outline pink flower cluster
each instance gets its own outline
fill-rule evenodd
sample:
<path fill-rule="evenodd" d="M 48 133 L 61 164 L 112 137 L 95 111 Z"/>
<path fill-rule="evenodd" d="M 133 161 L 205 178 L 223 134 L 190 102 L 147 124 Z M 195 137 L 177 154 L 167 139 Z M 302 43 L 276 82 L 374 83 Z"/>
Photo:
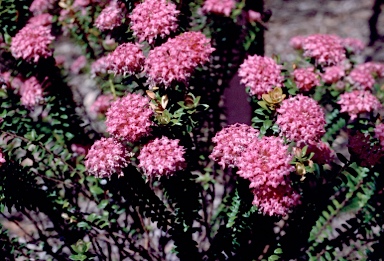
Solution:
<path fill-rule="evenodd" d="M 129 156 L 128 152 L 124 146 L 112 138 L 103 138 L 95 142 L 87 153 L 86 158 L 85 165 L 89 173 L 99 178 L 109 178 L 112 174 L 116 173 L 120 176 L 123 175 L 122 169 L 128 165 L 127 158 Z"/>
<path fill-rule="evenodd" d="M 40 103 L 43 99 L 43 91 L 42 87 L 38 81 L 35 77 L 30 77 L 32 78 L 27 79 L 21 87 L 20 89 L 21 99 L 21 104 L 27 107 L 32 107 Z"/>
<path fill-rule="evenodd" d="M 28 23 L 31 24 L 37 25 L 50 26 L 52 24 L 53 16 L 51 14 L 45 13 L 33 17 L 29 19 Z"/>
<path fill-rule="evenodd" d="M 117 1 L 111 1 L 109 5 L 103 9 L 97 18 L 94 24 L 96 27 L 102 31 L 109 30 L 111 30 L 118 26 L 122 25 L 125 12 L 124 6 L 119 4 Z"/>
<path fill-rule="evenodd" d="M 211 154 L 209 157 L 220 165 L 224 168 L 228 166 L 232 167 L 237 165 L 237 160 L 241 155 L 247 147 L 252 140 L 257 139 L 259 131 L 250 126 L 243 124 L 236 123 L 227 127 L 216 133 L 215 137 L 211 140 L 215 143 L 215 145 Z"/>
<path fill-rule="evenodd" d="M 329 144 L 326 143 L 322 141 L 319 141 L 315 142 L 309 142 L 307 151 L 307 155 L 310 155 L 313 151 L 314 155 L 311 159 L 314 162 L 322 165 L 323 164 L 328 164 L 333 160 L 335 155 L 334 151 L 330 148 Z"/>
<path fill-rule="evenodd" d="M 108 55 L 105 60 L 106 65 L 109 72 L 113 72 L 116 74 L 120 74 L 124 75 L 129 74 L 133 74 L 137 73 L 141 71 L 143 66 L 145 57 L 144 57 L 143 53 L 139 44 L 128 43 L 124 43 L 116 48 L 113 52 Z"/>
<path fill-rule="evenodd" d="M 370 71 L 365 69 L 363 69 L 356 67 L 358 68 L 354 68 L 349 75 L 349 79 L 352 84 L 359 89 L 366 90 L 370 90 L 373 88 L 375 81 Z"/>
<path fill-rule="evenodd" d="M 171 33 L 177 29 L 177 16 L 179 12 L 176 8 L 176 5 L 172 3 L 165 0 L 146 0 L 135 7 L 132 12 L 130 16 L 131 22 L 131 28 L 133 31 L 134 35 L 138 37 L 140 42 L 147 40 L 151 44 L 156 37 L 159 36 L 163 38 Z"/>
<path fill-rule="evenodd" d="M 325 132 L 325 115 L 321 106 L 319 106 L 315 100 L 309 97 L 301 95 L 297 95 L 283 101 L 280 107 L 276 111 L 280 114 L 278 114 L 276 123 L 279 127 L 282 135 L 286 136 L 290 140 L 300 143 L 302 142 L 306 144 L 310 141 L 318 141 L 322 137 Z"/>
<path fill-rule="evenodd" d="M 382 107 L 378 99 L 372 94 L 368 91 L 360 90 L 356 90 L 351 92 L 345 93 L 340 95 L 340 99 L 337 103 L 341 105 L 341 108 L 340 112 L 346 112 L 350 115 L 350 119 L 353 120 L 357 117 L 357 114 L 361 113 L 370 112 L 378 109 Z"/>
<path fill-rule="evenodd" d="M 342 40 L 342 42 L 343 46 L 348 49 L 354 53 L 358 54 L 362 52 L 365 48 L 365 44 L 360 40 L 355 38 L 346 38 Z"/>
<path fill-rule="evenodd" d="M 95 61 L 91 64 L 91 76 L 94 77 L 97 75 L 102 74 L 108 73 L 107 72 L 107 64 L 106 62 L 107 56 L 104 56 Z"/>
<path fill-rule="evenodd" d="M 47 11 L 53 7 L 54 0 L 34 0 L 30 6 L 29 10 L 35 14 L 39 14 L 43 13 Z"/>
<path fill-rule="evenodd" d="M 248 57 L 240 66 L 238 73 L 241 79 L 241 83 L 250 88 L 250 95 L 257 95 L 260 100 L 262 94 L 268 93 L 270 91 L 275 87 L 282 87 L 283 77 L 281 74 L 281 66 L 276 63 L 272 58 L 254 55 Z"/>
<path fill-rule="evenodd" d="M 380 144 L 383 148 L 384 146 L 384 124 L 382 123 L 381 123 L 377 125 L 374 130 L 375 134 L 375 136 L 380 142 Z"/>
<path fill-rule="evenodd" d="M 106 94 L 104 95 L 100 95 L 91 106 L 90 109 L 90 111 L 96 114 L 105 114 L 111 105 L 112 102 L 114 98 L 112 94 Z"/>
<path fill-rule="evenodd" d="M 140 94 L 134 94 L 129 93 L 125 97 L 115 100 L 111 105 L 106 114 L 106 121 L 107 131 L 115 137 L 120 138 L 129 142 L 134 142 L 138 140 L 142 137 L 148 135 L 150 128 L 152 124 L 151 117 L 153 113 L 149 106 L 149 98 L 141 96 Z"/>
<path fill-rule="evenodd" d="M 317 34 L 306 37 L 303 44 L 304 56 L 312 58 L 319 64 L 327 66 L 340 64 L 345 58 L 345 50 L 342 43 L 342 39 L 334 35 L 330 35 Z"/>
<path fill-rule="evenodd" d="M 361 70 L 367 71 L 372 74 L 379 77 L 384 77 L 384 65 L 383 63 L 373 62 L 365 62 L 367 63 L 359 64 L 357 67 L 356 65 L 356 69 Z"/>
<path fill-rule="evenodd" d="M 330 84 L 338 82 L 341 78 L 345 76 L 345 72 L 342 66 L 333 66 L 329 67 L 326 67 L 324 72 L 322 75 L 322 79 L 325 83 Z"/>
<path fill-rule="evenodd" d="M 300 36 L 295 36 L 291 38 L 290 43 L 290 44 L 294 49 L 299 50 L 303 49 L 304 40 L 307 38 L 304 36 L 298 35 Z"/>
<path fill-rule="evenodd" d="M 79 57 L 71 64 L 70 71 L 75 74 L 78 74 L 82 68 L 83 69 L 86 66 L 87 62 L 87 60 L 85 56 L 83 55 Z"/>
<path fill-rule="evenodd" d="M 143 146 L 138 157 L 138 159 L 140 162 L 138 166 L 143 169 L 147 176 L 156 176 L 171 175 L 180 170 L 184 169 L 185 162 L 184 155 L 185 151 L 184 147 L 178 145 L 179 140 L 173 140 L 166 137 L 162 137 L 151 141 L 147 144 Z"/>
<path fill-rule="evenodd" d="M 214 50 L 210 44 L 210 40 L 204 36 L 201 32 L 186 32 L 168 40 L 166 43 L 151 50 L 145 62 L 145 71 L 150 80 L 156 83 L 163 83 L 166 87 L 173 81 L 186 81 L 191 75 L 191 74 L 196 67 L 208 61 L 211 54 Z"/>
<path fill-rule="evenodd" d="M 204 4 L 202 8 L 204 11 L 217 14 L 228 16 L 230 16 L 232 11 L 235 7 L 236 6 L 236 2 L 233 0 L 205 0 Z"/>
<path fill-rule="evenodd" d="M 45 58 L 52 55 L 52 52 L 49 48 L 49 46 L 54 39 L 50 32 L 50 28 L 46 26 L 32 24 L 30 23 L 24 27 L 13 37 L 10 49 L 12 54 L 15 58 L 21 58 L 28 61 L 32 61 L 37 62 L 41 56 Z"/>
<path fill-rule="evenodd" d="M 314 87 L 319 86 L 320 82 L 317 75 L 313 72 L 314 68 L 310 67 L 312 68 L 305 68 L 295 69 L 293 73 L 294 79 L 295 82 L 298 88 L 303 91 L 308 91 Z"/>

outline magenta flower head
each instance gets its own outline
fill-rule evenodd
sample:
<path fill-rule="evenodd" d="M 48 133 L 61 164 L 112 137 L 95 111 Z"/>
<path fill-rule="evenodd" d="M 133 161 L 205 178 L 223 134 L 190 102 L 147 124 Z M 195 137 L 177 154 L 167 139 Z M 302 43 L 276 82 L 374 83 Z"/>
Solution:
<path fill-rule="evenodd" d="M 280 107 L 276 110 L 278 113 L 276 123 L 279 127 L 281 132 L 280 135 L 287 137 L 287 139 L 300 143 L 302 142 L 306 144 L 310 141 L 318 141 L 322 137 L 325 132 L 325 124 L 326 124 L 324 111 L 320 105 L 312 98 L 300 94 L 283 101 Z"/>
<path fill-rule="evenodd" d="M 334 35 L 317 34 L 306 37 L 303 44 L 304 56 L 312 58 L 319 64 L 325 66 L 337 65 L 344 61 L 345 57 L 345 51 L 344 47 L 342 43 L 342 39 Z"/>
<path fill-rule="evenodd" d="M 116 74 L 122 74 L 122 75 L 139 73 L 141 71 L 144 64 L 144 60 L 145 58 L 139 44 L 128 43 L 124 43 L 116 48 L 113 52 L 108 55 L 105 60 L 107 66 L 107 70 Z"/>
<path fill-rule="evenodd" d="M 107 131 L 114 136 L 123 140 L 130 142 L 136 142 L 141 138 L 149 134 L 152 123 L 151 119 L 153 112 L 149 105 L 149 98 L 141 96 L 140 94 L 134 94 L 129 93 L 125 97 L 115 100 L 111 105 L 106 114 L 106 121 Z"/>
<path fill-rule="evenodd" d="M 36 25 L 50 26 L 52 23 L 53 16 L 47 13 L 42 14 L 38 15 L 37 15 L 33 17 L 28 20 L 28 23 Z"/>
<path fill-rule="evenodd" d="M 238 73 L 241 79 L 241 83 L 250 88 L 250 95 L 255 95 L 260 99 L 262 95 L 267 93 L 271 91 L 274 87 L 282 87 L 283 77 L 281 74 L 281 66 L 276 63 L 272 58 L 254 55 L 248 57 L 240 66 Z"/>
<path fill-rule="evenodd" d="M 322 79 L 325 83 L 330 84 L 338 82 L 341 78 L 345 76 L 345 72 L 342 66 L 333 66 L 329 67 L 326 67 L 324 72 L 322 75 Z"/>
<path fill-rule="evenodd" d="M 163 83 L 166 89 L 172 81 L 185 81 L 189 78 L 196 67 L 203 64 L 208 61 L 211 54 L 214 50 L 210 44 L 210 40 L 204 36 L 201 32 L 185 32 L 169 40 L 165 43 L 151 50 L 145 62 L 145 71 L 150 80 L 155 83 Z"/>
<path fill-rule="evenodd" d="M 185 161 L 184 156 L 185 150 L 183 146 L 178 145 L 179 140 L 173 140 L 166 137 L 162 137 L 151 141 L 147 144 L 143 146 L 138 157 L 139 163 L 138 167 L 142 168 L 147 176 L 158 176 L 171 175 L 180 170 L 184 169 L 185 165 Z"/>
<path fill-rule="evenodd" d="M 123 5 L 118 3 L 117 1 L 111 1 L 108 6 L 103 9 L 97 18 L 94 24 L 96 27 L 102 31 L 109 30 L 111 30 L 121 25 L 122 25 L 125 12 L 125 9 Z"/>
<path fill-rule="evenodd" d="M 30 23 L 24 27 L 13 37 L 10 49 L 12 54 L 15 58 L 21 58 L 27 61 L 32 61 L 36 63 L 41 57 L 47 58 L 52 55 L 52 51 L 50 50 L 49 46 L 54 39 L 50 32 L 50 28 L 46 26 L 32 24 Z"/>
<path fill-rule="evenodd" d="M 29 10 L 35 14 L 41 14 L 47 11 L 53 7 L 53 2 L 54 4 L 55 0 L 34 0 L 30 6 Z"/>
<path fill-rule="evenodd" d="M 231 125 L 224 128 L 218 132 L 216 134 L 212 141 L 215 145 L 211 154 L 209 157 L 213 160 L 218 162 L 218 164 L 224 168 L 227 166 L 232 167 L 236 166 L 238 159 L 250 143 L 252 141 L 258 139 L 259 131 L 250 126 L 243 124 L 236 123 L 236 124 Z"/>
<path fill-rule="evenodd" d="M 156 37 L 160 36 L 162 39 L 177 29 L 177 16 L 179 12 L 176 8 L 176 5 L 172 3 L 165 0 L 146 0 L 135 7 L 129 17 L 131 20 L 131 29 L 133 30 L 133 34 L 138 37 L 140 42 L 147 41 L 150 45 Z"/>
<path fill-rule="evenodd" d="M 100 95 L 91 106 L 90 109 L 91 112 L 97 114 L 105 114 L 109 108 L 114 98 L 112 94 L 107 94 L 103 95 Z"/>
<path fill-rule="evenodd" d="M 42 87 L 38 81 L 35 77 L 30 77 L 32 78 L 27 79 L 21 87 L 20 89 L 21 99 L 21 104 L 25 106 L 30 108 L 35 106 L 39 104 L 43 99 L 43 91 Z"/>
<path fill-rule="evenodd" d="M 4 155 L 1 149 L 0 150 L 0 166 L 4 163 L 6 162 Z"/>
<path fill-rule="evenodd" d="M 236 6 L 236 2 L 233 0 L 205 0 L 204 4 L 202 9 L 207 12 L 209 13 L 213 13 L 228 16 L 230 16 L 232 11 L 235 7 Z"/>
<path fill-rule="evenodd" d="M 116 173 L 120 176 L 124 175 L 123 174 L 122 169 L 126 167 L 128 164 L 127 158 L 130 156 L 127 150 L 123 145 L 112 138 L 103 138 L 95 142 L 89 150 L 86 156 L 85 166 L 90 174 L 98 178 L 110 178 L 112 174 Z"/>
<path fill-rule="evenodd" d="M 294 79 L 295 82 L 298 88 L 303 91 L 308 91 L 313 88 L 320 85 L 320 82 L 317 75 L 313 72 L 315 70 L 312 68 L 302 68 L 300 69 L 295 69 L 293 73 Z"/>
<path fill-rule="evenodd" d="M 357 68 L 355 69 L 367 71 L 373 75 L 377 76 L 378 77 L 384 77 L 384 65 L 383 63 L 373 62 L 367 62 L 359 65 L 355 67 Z"/>
<path fill-rule="evenodd" d="M 360 40 L 355 38 L 344 38 L 346 39 L 342 39 L 342 43 L 345 48 L 356 54 L 358 54 L 362 52 L 365 48 L 365 44 Z"/>
<path fill-rule="evenodd" d="M 238 169 L 237 174 L 244 178 L 249 179 L 251 182 L 250 187 L 257 188 L 265 186 L 269 186 L 276 188 L 280 185 L 286 185 L 286 178 L 291 172 L 295 170 L 294 166 L 290 164 L 293 158 L 288 152 L 288 146 L 283 144 L 283 140 L 279 137 L 273 137 L 275 136 L 268 137 L 264 136 L 261 140 L 255 139 L 252 141 L 241 155 L 237 163 Z"/>
<path fill-rule="evenodd" d="M 303 48 L 304 40 L 307 38 L 304 36 L 298 35 L 300 36 L 295 36 L 290 39 L 290 46 L 295 49 L 298 50 L 304 49 Z"/>
<path fill-rule="evenodd" d="M 350 82 L 358 89 L 367 90 L 372 90 L 375 82 L 375 80 L 370 71 L 362 68 L 356 67 L 351 72 L 348 77 Z"/>
<path fill-rule="evenodd" d="M 340 112 L 346 112 L 350 115 L 350 119 L 353 120 L 356 118 L 359 113 L 364 113 L 369 112 L 380 109 L 382 106 L 380 102 L 373 94 L 368 91 L 360 90 L 356 90 L 351 92 L 345 93 L 340 95 L 340 99 L 337 103 L 341 105 L 341 109 Z"/>

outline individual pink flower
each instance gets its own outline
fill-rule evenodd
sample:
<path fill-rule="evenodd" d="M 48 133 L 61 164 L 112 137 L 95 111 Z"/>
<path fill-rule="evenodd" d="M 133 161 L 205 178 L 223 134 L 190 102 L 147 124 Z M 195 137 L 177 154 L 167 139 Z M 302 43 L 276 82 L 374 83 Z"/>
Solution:
<path fill-rule="evenodd" d="M 314 68 L 310 67 L 312 68 L 305 68 L 295 69 L 293 73 L 294 79 L 295 82 L 298 88 L 303 91 L 308 91 L 314 87 L 321 85 L 317 75 L 317 74 L 314 73 Z"/>
<path fill-rule="evenodd" d="M 350 115 L 350 119 L 353 120 L 356 118 L 359 113 L 364 113 L 369 112 L 380 109 L 382 106 L 378 99 L 372 94 L 368 91 L 360 90 L 356 90 L 351 92 L 345 93 L 340 95 L 340 99 L 337 103 L 341 105 L 341 109 L 340 112 L 346 112 Z"/>
<path fill-rule="evenodd" d="M 204 36 L 201 32 L 185 32 L 169 40 L 165 43 L 151 50 L 145 62 L 145 71 L 150 80 L 156 83 L 163 83 L 167 89 L 167 86 L 173 81 L 185 81 L 189 78 L 196 67 L 203 64 L 208 61 L 211 54 L 214 50 L 210 44 L 210 40 Z"/>
<path fill-rule="evenodd" d="M 97 75 L 103 74 L 107 73 L 107 64 L 106 62 L 107 56 L 103 56 L 95 61 L 91 64 L 91 76 L 94 77 Z"/>
<path fill-rule="evenodd" d="M 29 24 L 40 25 L 46 26 L 50 26 L 52 23 L 53 16 L 51 14 L 45 13 L 43 14 L 37 15 L 29 19 L 28 22 Z"/>
<path fill-rule="evenodd" d="M 306 37 L 303 44 L 304 56 L 312 58 L 319 64 L 327 66 L 336 65 L 340 64 L 341 62 L 345 60 L 345 50 L 342 43 L 342 39 L 339 37 L 334 35 L 317 34 Z"/>
<path fill-rule="evenodd" d="M 0 74 L 0 75 L 4 80 L 10 88 L 17 90 L 20 90 L 24 83 L 22 79 L 18 76 L 13 77 L 9 71 L 7 71 Z"/>
<path fill-rule="evenodd" d="M 112 104 L 114 98 L 112 94 L 103 94 L 105 95 L 100 95 L 91 106 L 90 109 L 90 111 L 96 114 L 105 114 L 111 105 L 111 102 Z"/>
<path fill-rule="evenodd" d="M 342 66 L 330 66 L 332 67 L 327 67 L 324 69 L 324 73 L 322 75 L 322 79 L 325 83 L 329 84 L 336 83 L 343 77 L 345 76 L 345 72 Z"/>
<path fill-rule="evenodd" d="M 262 15 L 258 12 L 252 10 L 248 10 L 248 21 L 252 22 L 256 22 L 261 23 L 262 21 Z"/>
<path fill-rule="evenodd" d="M 375 130 L 374 128 L 375 136 L 380 142 L 380 144 L 383 148 L 384 146 L 384 125 L 383 123 L 379 123 L 381 124 L 376 125 Z"/>
<path fill-rule="evenodd" d="M 111 30 L 118 26 L 122 25 L 125 12 L 124 6 L 119 4 L 117 1 L 111 1 L 109 5 L 103 9 L 97 18 L 94 24 L 96 27 L 102 31 L 109 30 Z"/>
<path fill-rule="evenodd" d="M 173 140 L 166 137 L 162 137 L 151 141 L 147 144 L 143 146 L 138 157 L 139 163 L 138 167 L 142 168 L 147 176 L 156 176 L 171 175 L 178 171 L 183 169 L 185 165 L 185 161 L 184 156 L 185 150 L 183 146 L 178 145 L 179 140 Z"/>
<path fill-rule="evenodd" d="M 224 168 L 227 166 L 231 167 L 236 166 L 237 160 L 241 155 L 253 139 L 254 140 L 258 138 L 259 131 L 252 127 L 245 124 L 236 123 L 236 124 L 231 125 L 224 128 L 218 132 L 216 134 L 212 141 L 215 145 L 211 154 L 209 157 L 220 165 Z"/>
<path fill-rule="evenodd" d="M 82 68 L 83 69 L 86 66 L 87 62 L 87 60 L 85 56 L 83 55 L 79 57 L 74 61 L 73 62 L 70 68 L 70 71 L 74 74 L 78 74 Z"/>
<path fill-rule="evenodd" d="M 283 77 L 281 74 L 281 66 L 276 63 L 272 58 L 254 55 L 248 57 L 240 66 L 238 73 L 241 79 L 240 82 L 244 84 L 245 86 L 250 87 L 250 95 L 255 95 L 260 99 L 262 95 L 267 93 L 271 91 L 274 87 L 282 87 Z"/>
<path fill-rule="evenodd" d="M 300 36 L 295 36 L 291 38 L 290 43 L 291 47 L 297 50 L 299 50 L 303 49 L 304 40 L 307 38 L 304 36 L 298 35 Z"/>
<path fill-rule="evenodd" d="M 54 0 L 34 0 L 30 6 L 29 10 L 35 14 L 39 14 L 43 13 L 47 11 L 53 7 Z"/>
<path fill-rule="evenodd" d="M 232 11 L 235 7 L 236 3 L 234 0 L 205 0 L 204 4 L 202 9 L 207 12 L 219 14 L 221 15 L 230 16 L 230 15 Z"/>
<path fill-rule="evenodd" d="M 127 149 L 120 143 L 112 138 L 103 138 L 94 143 L 88 152 L 86 156 L 85 166 L 90 174 L 98 178 L 109 178 L 112 174 L 116 173 L 120 176 L 124 175 L 122 169 L 126 167 L 128 163 L 127 159 L 129 156 Z"/>
<path fill-rule="evenodd" d="M 71 145 L 71 149 L 74 155 L 78 156 L 81 155 L 86 155 L 89 149 L 88 147 L 80 144 L 74 144 L 76 143 L 72 144 Z"/>
<path fill-rule="evenodd" d="M 165 0 L 145 0 L 142 3 L 137 5 L 133 10 L 129 17 L 131 20 L 131 29 L 133 30 L 133 34 L 138 37 L 140 42 L 147 41 L 150 45 L 156 37 L 161 36 L 159 37 L 164 38 L 169 34 L 177 29 L 177 16 L 179 12 L 176 8 L 176 5 L 172 3 Z"/>
<path fill-rule="evenodd" d="M 310 141 L 318 141 L 322 137 L 325 132 L 325 115 L 321 106 L 312 98 L 300 94 L 283 101 L 280 106 L 276 111 L 278 112 L 276 123 L 279 127 L 281 132 L 280 134 L 292 141 L 308 143 Z"/>
<path fill-rule="evenodd" d="M 56 55 L 55 58 L 55 62 L 56 66 L 61 67 L 59 66 L 63 66 L 66 60 L 66 56 L 64 55 Z"/>
<path fill-rule="evenodd" d="M 144 62 L 145 58 L 139 44 L 128 43 L 124 43 L 116 48 L 113 52 L 108 55 L 105 60 L 107 66 L 107 70 L 116 74 L 122 74 L 122 75 L 139 73 L 142 69 Z"/>
<path fill-rule="evenodd" d="M 249 179 L 251 182 L 250 187 L 255 188 L 262 186 L 270 186 L 275 188 L 281 185 L 286 185 L 286 178 L 291 172 L 295 170 L 294 166 L 290 164 L 293 158 L 288 152 L 288 146 L 283 144 L 282 138 L 273 136 L 269 137 L 265 136 L 262 138 L 252 140 L 237 161 L 237 165 L 238 169 L 237 174 L 244 178 Z"/>
<path fill-rule="evenodd" d="M 12 39 L 10 50 L 15 58 L 21 58 L 28 61 L 32 60 L 36 63 L 40 57 L 46 58 L 52 55 L 52 51 L 50 50 L 49 46 L 54 39 L 50 32 L 50 28 L 46 26 L 30 24 L 28 24 L 20 30 Z"/>
<path fill-rule="evenodd" d="M 344 47 L 348 49 L 354 53 L 358 54 L 362 52 L 365 48 L 365 44 L 360 40 L 355 38 L 344 38 L 346 39 L 342 39 L 342 43 Z"/>
<path fill-rule="evenodd" d="M 280 216 L 286 216 L 291 209 L 295 206 L 300 204 L 300 195 L 296 192 L 293 189 L 290 185 L 280 185 L 276 188 L 269 186 L 265 186 L 257 188 L 253 190 L 254 195 L 254 199 L 252 203 L 258 207 L 260 211 L 266 215 L 273 216 L 277 215 Z"/>
<path fill-rule="evenodd" d="M 1 149 L 0 150 L 0 166 L 4 163 L 6 162 L 5 157 Z"/>
<path fill-rule="evenodd" d="M 21 99 L 21 104 L 27 107 L 33 107 L 43 101 L 43 91 L 42 87 L 38 81 L 35 77 L 30 77 L 32 78 L 27 79 L 24 83 L 20 89 Z"/>
<path fill-rule="evenodd" d="M 310 159 L 314 162 L 322 165 L 323 164 L 329 164 L 334 159 L 335 153 L 330 147 L 329 144 L 326 143 L 322 141 L 317 141 L 319 142 L 309 142 L 308 145 L 307 151 L 307 155 L 309 155 L 314 152 L 314 156 Z"/>
<path fill-rule="evenodd" d="M 129 142 L 134 142 L 145 136 L 149 134 L 152 123 L 151 118 L 153 112 L 149 105 L 149 98 L 141 96 L 140 94 L 136 94 L 129 93 L 125 97 L 115 100 L 111 105 L 106 114 L 106 121 L 107 131 L 115 137 L 120 138 Z"/>
<path fill-rule="evenodd" d="M 349 75 L 349 80 L 353 85 L 359 89 L 366 90 L 372 90 L 375 82 L 375 80 L 372 75 L 368 70 L 361 69 L 359 68 L 354 68 Z"/>

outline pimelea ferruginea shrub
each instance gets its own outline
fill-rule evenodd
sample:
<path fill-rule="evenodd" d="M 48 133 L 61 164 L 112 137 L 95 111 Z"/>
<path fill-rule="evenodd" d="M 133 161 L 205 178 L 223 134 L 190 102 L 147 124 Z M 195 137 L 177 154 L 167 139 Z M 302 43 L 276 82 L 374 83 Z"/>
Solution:
<path fill-rule="evenodd" d="M 364 50 L 364 43 L 358 39 L 320 34 L 294 37 L 290 43 L 299 53 L 295 64 L 284 64 L 278 59 L 257 54 L 257 36 L 266 15 L 251 9 L 248 1 L 113 1 L 83 0 L 69 1 L 8 1 L 0 6 L 0 29 L 2 36 L 0 44 L 0 132 L 0 256 L 7 260 L 179 260 L 330 260 L 373 259 L 381 254 L 382 237 L 379 232 L 383 224 L 383 156 L 384 130 L 381 113 L 384 95 L 379 83 L 384 74 L 384 64 L 377 62 L 356 63 L 355 58 Z M 224 124 L 223 92 L 237 71 L 242 92 L 247 92 L 254 108 L 252 123 Z M 72 54 L 61 52 L 63 42 L 71 45 Z M 20 14 L 15 21 L 11 13 Z"/>

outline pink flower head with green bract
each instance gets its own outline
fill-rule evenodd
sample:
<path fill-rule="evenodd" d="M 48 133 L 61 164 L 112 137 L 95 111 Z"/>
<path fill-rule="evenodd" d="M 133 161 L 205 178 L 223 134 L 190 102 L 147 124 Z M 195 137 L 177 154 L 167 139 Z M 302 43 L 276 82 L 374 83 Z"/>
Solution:
<path fill-rule="evenodd" d="M 295 170 L 294 166 L 290 164 L 292 157 L 288 152 L 288 146 L 283 144 L 283 140 L 279 137 L 273 137 L 275 136 L 267 137 L 266 136 L 261 139 L 253 139 L 248 146 L 238 159 L 237 164 L 238 169 L 237 173 L 238 175 L 251 181 L 250 187 L 258 189 L 261 186 L 270 186 L 275 188 L 281 185 L 286 185 L 286 178 L 291 172 Z"/>
<path fill-rule="evenodd" d="M 349 75 L 349 80 L 356 88 L 364 90 L 370 90 L 373 88 L 375 81 L 370 71 L 365 69 L 358 68 L 354 68 Z"/>
<path fill-rule="evenodd" d="M 264 186 L 257 188 L 253 190 L 254 195 L 254 199 L 252 203 L 258 207 L 260 211 L 266 215 L 272 216 L 276 215 L 283 216 L 287 215 L 290 210 L 295 206 L 300 204 L 300 195 L 288 184 L 286 185 L 280 185 L 275 188 L 270 186 Z"/>
<path fill-rule="evenodd" d="M 129 93 L 125 97 L 115 100 L 111 105 L 106 114 L 106 121 L 107 131 L 115 137 L 129 142 L 135 142 L 141 138 L 149 134 L 152 123 L 151 119 L 153 112 L 149 105 L 149 99 L 138 94 L 134 94 Z"/>
<path fill-rule="evenodd" d="M 314 99 L 300 94 L 285 100 L 282 102 L 280 107 L 276 110 L 278 114 L 276 123 L 279 127 L 281 131 L 281 135 L 286 136 L 288 140 L 299 142 L 297 143 L 319 140 L 325 132 L 325 115 L 323 109 Z"/>
<path fill-rule="evenodd" d="M 379 123 L 381 124 L 376 125 L 375 130 L 374 128 L 375 136 L 380 142 L 380 144 L 383 148 L 384 146 L 384 125 L 383 123 Z"/>
<path fill-rule="evenodd" d="M 238 73 L 241 79 L 241 83 L 250 88 L 250 95 L 255 95 L 260 99 L 262 95 L 267 93 L 271 91 L 274 87 L 282 87 L 283 77 L 281 74 L 281 66 L 276 63 L 272 58 L 254 55 L 248 57 L 240 66 Z"/>
<path fill-rule="evenodd" d="M 235 7 L 236 6 L 236 2 L 233 0 L 205 0 L 204 4 L 202 8 L 205 11 L 211 13 L 219 14 L 221 15 L 230 16 L 232 11 Z"/>
<path fill-rule="evenodd" d="M 185 81 L 189 78 L 196 67 L 203 64 L 208 61 L 211 54 L 215 49 L 210 46 L 210 41 L 205 35 L 200 32 L 185 32 L 169 40 L 165 43 L 157 47 L 150 51 L 146 60 L 145 61 L 145 71 L 150 80 L 155 83 L 163 83 L 166 89 L 172 81 Z"/>
<path fill-rule="evenodd" d="M 251 141 L 257 139 L 259 131 L 252 127 L 245 124 L 236 123 L 236 124 L 231 125 L 224 128 L 216 134 L 212 141 L 215 145 L 211 154 L 209 157 L 213 160 L 218 162 L 218 164 L 224 168 L 227 166 L 231 167 L 236 166 L 238 157 L 240 157 Z"/>
<path fill-rule="evenodd" d="M 137 5 L 133 10 L 129 17 L 131 20 L 131 29 L 133 30 L 133 34 L 138 37 L 140 42 L 147 41 L 150 45 L 157 36 L 164 38 L 172 32 L 177 29 L 177 16 L 179 12 L 176 8 L 176 5 L 172 3 L 165 0 L 145 0 L 142 3 Z"/>
<path fill-rule="evenodd" d="M 322 79 L 325 83 L 330 84 L 338 82 L 341 78 L 345 76 L 345 72 L 342 66 L 333 66 L 329 67 L 326 67 L 323 74 L 322 75 Z"/>
<path fill-rule="evenodd" d="M 105 60 L 106 65 L 109 72 L 113 72 L 115 74 L 125 75 L 128 74 L 133 74 L 137 73 L 141 71 L 144 64 L 144 60 L 145 58 L 139 44 L 128 43 L 124 43 L 116 48 L 113 52 L 108 55 Z"/>
<path fill-rule="evenodd" d="M 156 176 L 171 175 L 178 171 L 183 169 L 185 164 L 184 154 L 185 150 L 183 146 L 178 145 L 179 140 L 170 139 L 166 137 L 162 137 L 151 141 L 147 144 L 143 146 L 138 157 L 138 159 L 140 162 L 138 166 L 143 169 L 147 176 Z"/>
<path fill-rule="evenodd" d="M 109 5 L 103 9 L 97 18 L 94 24 L 96 27 L 102 31 L 109 30 L 111 30 L 121 25 L 122 25 L 124 16 L 125 10 L 124 6 L 116 1 L 111 1 Z"/>
<path fill-rule="evenodd" d="M 112 94 L 107 94 L 103 95 L 100 95 L 95 101 L 90 108 L 90 111 L 96 114 L 105 114 L 111 105 L 111 102 L 112 104 L 114 98 Z"/>
<path fill-rule="evenodd" d="M 90 174 L 98 178 L 109 178 L 112 174 L 116 173 L 120 176 L 124 175 L 123 174 L 122 169 L 126 167 L 128 163 L 127 159 L 129 155 L 127 149 L 123 145 L 112 138 L 103 138 L 95 142 L 89 150 L 86 156 L 85 166 Z"/>
<path fill-rule="evenodd" d="M 342 39 L 339 37 L 334 35 L 317 34 L 306 37 L 303 44 L 304 56 L 307 57 L 313 58 L 318 64 L 328 66 L 341 64 L 340 63 L 345 60 L 345 50 L 342 43 Z"/>
<path fill-rule="evenodd" d="M 53 54 L 49 46 L 54 39 L 50 32 L 51 31 L 49 27 L 40 25 L 37 25 L 29 23 L 24 27 L 13 37 L 10 49 L 12 54 L 15 58 L 21 58 L 27 61 L 32 61 L 36 63 L 41 57 L 47 58 Z"/>
<path fill-rule="evenodd" d="M 340 112 L 346 112 L 350 115 L 350 119 L 353 120 L 357 117 L 357 115 L 361 113 L 365 113 L 380 109 L 382 106 L 378 99 L 372 94 L 368 91 L 360 90 L 356 90 L 351 92 L 345 93 L 340 95 L 340 99 L 337 103 L 341 105 L 341 109 Z"/>
<path fill-rule="evenodd" d="M 320 85 L 320 82 L 317 75 L 313 72 L 315 68 L 302 68 L 298 69 L 295 69 L 293 73 L 294 79 L 295 82 L 298 88 L 303 91 L 308 91 L 313 88 Z"/>
<path fill-rule="evenodd" d="M 21 87 L 20 89 L 21 99 L 21 104 L 25 106 L 30 108 L 35 106 L 39 104 L 43 99 L 43 91 L 42 87 L 38 81 L 35 77 L 30 77 L 32 78 L 27 79 Z"/>

